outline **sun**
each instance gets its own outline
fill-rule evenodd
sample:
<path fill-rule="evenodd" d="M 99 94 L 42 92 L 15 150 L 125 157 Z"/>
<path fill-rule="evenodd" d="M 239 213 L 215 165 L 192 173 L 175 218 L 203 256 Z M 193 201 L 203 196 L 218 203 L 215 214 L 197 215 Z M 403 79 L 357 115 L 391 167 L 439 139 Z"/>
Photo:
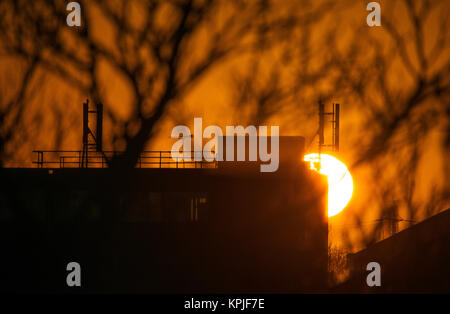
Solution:
<path fill-rule="evenodd" d="M 352 177 L 345 164 L 329 154 L 321 154 L 319 160 L 319 153 L 305 155 L 304 160 L 310 162 L 310 168 L 313 170 L 318 171 L 322 174 L 326 175 L 328 180 L 328 217 L 331 217 L 341 212 L 351 199 L 353 191 L 353 182 Z"/>

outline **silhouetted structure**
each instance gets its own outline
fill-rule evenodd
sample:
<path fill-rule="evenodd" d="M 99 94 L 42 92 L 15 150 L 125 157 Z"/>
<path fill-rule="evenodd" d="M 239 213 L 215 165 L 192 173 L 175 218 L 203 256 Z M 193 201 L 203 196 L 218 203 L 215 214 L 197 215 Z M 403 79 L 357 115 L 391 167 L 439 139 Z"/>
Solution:
<path fill-rule="evenodd" d="M 303 137 L 280 137 L 280 169 L 273 173 L 261 173 L 253 163 L 207 163 L 212 167 L 171 169 L 165 168 L 162 152 L 154 157 L 155 168 L 141 169 L 88 168 L 91 164 L 104 166 L 104 152 L 96 157 L 70 152 L 51 163 L 44 158 L 44 152 L 38 152 L 37 169 L 1 169 L 3 179 L 7 177 L 8 187 L 0 192 L 1 245 L 3 252 L 0 266 L 3 291 L 81 291 L 66 286 L 66 264 L 74 261 L 80 263 L 82 271 L 82 291 L 97 292 L 230 292 L 304 292 L 321 291 L 326 288 L 327 272 L 327 236 L 326 199 L 327 185 L 326 178 L 311 170 L 302 161 L 304 142 Z M 166 161 L 171 167 L 179 162 Z M 66 164 L 78 168 L 65 168 Z M 98 157 L 102 161 L 91 161 Z"/>
<path fill-rule="evenodd" d="M 332 103 L 332 112 L 326 112 L 324 103 L 320 100 L 318 104 L 319 108 L 319 153 L 323 152 L 325 148 L 330 148 L 334 152 L 339 152 L 339 146 L 340 110 L 340 105 L 337 103 Z M 332 116 L 330 121 L 332 126 L 332 144 L 325 144 L 325 138 L 324 134 L 325 128 L 325 116 Z"/>
<path fill-rule="evenodd" d="M 89 151 L 100 152 L 100 154 L 103 150 L 102 145 L 103 114 L 103 104 L 93 104 L 89 105 L 89 101 L 87 100 L 83 105 L 83 134 L 82 138 L 83 144 L 83 150 L 81 162 L 81 167 L 87 168 L 89 161 Z M 95 125 L 90 127 L 89 119 L 90 115 L 95 115 Z M 93 132 L 92 127 L 94 130 Z"/>
<path fill-rule="evenodd" d="M 448 227 L 450 223 L 450 208 L 428 219 L 398 233 L 359 252 L 348 255 L 351 271 L 349 280 L 338 287 L 336 291 L 345 292 L 386 293 L 390 292 L 403 293 L 450 293 L 450 231 Z M 367 287 L 366 278 L 369 272 L 365 268 L 369 262 L 378 262 L 381 267 L 381 287 Z"/>

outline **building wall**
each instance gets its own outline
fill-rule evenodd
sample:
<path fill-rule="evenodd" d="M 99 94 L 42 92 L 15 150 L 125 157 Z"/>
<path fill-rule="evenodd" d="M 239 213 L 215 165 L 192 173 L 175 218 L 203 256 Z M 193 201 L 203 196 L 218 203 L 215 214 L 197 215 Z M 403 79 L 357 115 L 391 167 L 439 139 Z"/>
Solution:
<path fill-rule="evenodd" d="M 351 271 L 350 280 L 338 288 L 339 291 L 389 293 L 450 293 L 450 287 L 450 243 L 450 210 L 447 210 L 371 246 L 364 250 L 349 256 Z M 367 287 L 366 278 L 369 273 L 366 269 L 367 263 L 375 261 L 381 265 L 381 287 Z"/>
<path fill-rule="evenodd" d="M 0 241 L 5 253 L 0 265 L 3 281 L 2 289 L 18 291 L 70 291 L 65 284 L 67 262 L 80 262 L 83 274 L 82 291 L 87 292 L 272 292 L 309 292 L 324 289 L 326 282 L 327 248 L 326 182 L 322 176 L 308 170 L 304 164 L 300 163 L 290 171 L 268 174 L 255 173 L 251 175 L 225 169 L 138 169 L 121 173 L 106 169 L 55 169 L 51 175 L 47 169 L 2 169 L 2 177 L 10 184 L 2 191 Z"/>

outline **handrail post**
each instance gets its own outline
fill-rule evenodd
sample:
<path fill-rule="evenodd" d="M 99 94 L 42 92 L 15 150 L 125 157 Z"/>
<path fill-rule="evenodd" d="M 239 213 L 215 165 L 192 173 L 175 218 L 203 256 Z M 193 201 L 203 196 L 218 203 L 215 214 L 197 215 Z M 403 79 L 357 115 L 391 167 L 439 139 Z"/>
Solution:
<path fill-rule="evenodd" d="M 37 151 L 37 158 L 38 156 L 37 160 L 37 164 L 38 168 L 42 168 L 41 163 L 41 152 L 39 151 Z"/>

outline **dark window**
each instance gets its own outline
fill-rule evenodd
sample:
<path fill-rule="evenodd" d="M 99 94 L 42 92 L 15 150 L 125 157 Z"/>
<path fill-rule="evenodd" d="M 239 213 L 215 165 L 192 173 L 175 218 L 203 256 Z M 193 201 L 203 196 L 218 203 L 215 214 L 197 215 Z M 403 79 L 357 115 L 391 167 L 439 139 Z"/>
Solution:
<path fill-rule="evenodd" d="M 167 221 L 176 222 L 195 222 L 200 220 L 202 211 L 205 209 L 207 201 L 206 195 L 203 194 L 182 192 L 173 192 L 165 194 L 165 206 Z"/>

